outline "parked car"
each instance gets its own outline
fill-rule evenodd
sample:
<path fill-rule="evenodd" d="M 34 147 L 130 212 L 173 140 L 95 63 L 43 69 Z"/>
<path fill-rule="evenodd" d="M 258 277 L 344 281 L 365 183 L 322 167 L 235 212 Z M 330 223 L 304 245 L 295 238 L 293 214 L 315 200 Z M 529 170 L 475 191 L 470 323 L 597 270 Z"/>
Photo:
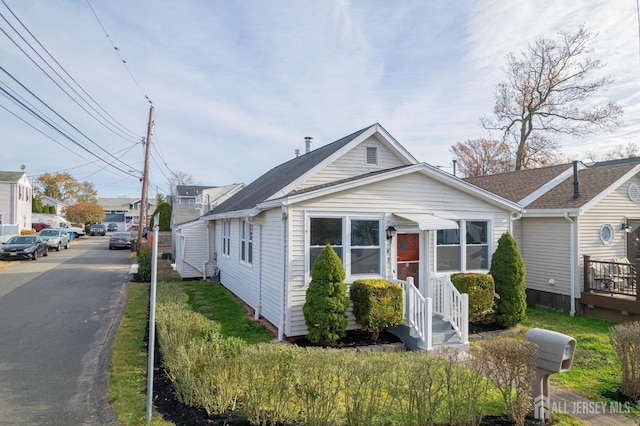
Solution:
<path fill-rule="evenodd" d="M 107 226 L 107 231 L 111 232 L 114 231 L 118 231 L 118 227 L 116 223 L 109 223 Z"/>
<path fill-rule="evenodd" d="M 90 234 L 91 236 L 98 235 L 105 236 L 106 234 L 106 228 L 104 224 L 100 223 L 91 226 L 90 230 Z"/>
<path fill-rule="evenodd" d="M 39 235 L 22 235 L 12 237 L 5 243 L 0 246 L 0 259 L 4 260 L 15 259 L 30 259 L 37 260 L 39 255 L 46 256 L 48 255 L 48 245 Z"/>
<path fill-rule="evenodd" d="M 120 248 L 131 248 L 131 244 L 133 237 L 130 232 L 116 232 L 111 235 L 109 242 L 109 249 Z"/>
<path fill-rule="evenodd" d="M 43 229 L 47 228 L 51 228 L 51 225 L 43 223 L 32 223 L 32 228 L 34 231 L 39 232 Z"/>
<path fill-rule="evenodd" d="M 65 229 L 59 228 L 48 228 L 40 231 L 38 234 L 47 244 L 49 248 L 53 248 L 57 251 L 60 251 L 61 247 L 68 249 L 70 245 L 69 241 L 70 237 L 69 233 Z"/>

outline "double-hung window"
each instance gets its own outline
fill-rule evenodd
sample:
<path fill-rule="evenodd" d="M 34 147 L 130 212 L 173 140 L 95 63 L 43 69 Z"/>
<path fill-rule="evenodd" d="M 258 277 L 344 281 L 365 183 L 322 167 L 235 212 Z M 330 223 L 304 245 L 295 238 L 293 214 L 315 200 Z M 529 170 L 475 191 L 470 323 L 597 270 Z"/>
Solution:
<path fill-rule="evenodd" d="M 380 276 L 382 272 L 382 251 L 380 243 L 381 235 L 381 220 L 377 218 L 364 218 L 348 216 L 344 217 L 310 217 L 309 259 L 309 272 L 323 248 L 328 244 L 333 248 L 342 261 L 347 276 Z"/>
<path fill-rule="evenodd" d="M 245 220 L 240 220 L 240 257 L 241 261 L 248 264 L 248 265 L 252 264 L 252 251 L 253 243 L 252 239 L 253 235 L 253 225 L 249 222 Z"/>
<path fill-rule="evenodd" d="M 472 221 L 458 221 L 459 229 L 438 230 L 436 243 L 437 271 L 441 272 L 445 272 L 469 270 L 488 270 L 489 251 L 488 236 L 488 230 L 489 222 L 485 221 Z M 461 239 L 461 234 L 466 237 Z"/>
<path fill-rule="evenodd" d="M 229 256 L 230 254 L 230 220 L 223 220 L 222 225 L 223 229 L 222 230 L 222 251 L 223 255 Z"/>

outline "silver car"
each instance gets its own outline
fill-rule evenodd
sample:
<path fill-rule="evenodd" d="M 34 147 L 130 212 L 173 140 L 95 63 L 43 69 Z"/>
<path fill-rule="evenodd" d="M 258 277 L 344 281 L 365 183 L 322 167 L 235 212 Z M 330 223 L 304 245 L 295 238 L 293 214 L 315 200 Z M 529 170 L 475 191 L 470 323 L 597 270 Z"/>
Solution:
<path fill-rule="evenodd" d="M 43 240 L 47 243 L 48 247 L 55 249 L 56 251 L 60 251 L 61 247 L 68 249 L 70 245 L 69 240 L 69 235 L 66 229 L 60 228 L 46 228 L 41 230 L 38 234 Z"/>

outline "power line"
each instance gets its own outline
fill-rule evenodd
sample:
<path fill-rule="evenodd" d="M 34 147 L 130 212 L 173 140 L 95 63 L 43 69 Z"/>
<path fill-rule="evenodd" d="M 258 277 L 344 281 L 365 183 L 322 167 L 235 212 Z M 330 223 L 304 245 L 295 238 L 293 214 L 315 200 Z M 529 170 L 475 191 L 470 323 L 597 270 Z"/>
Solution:
<path fill-rule="evenodd" d="M 125 59 L 121 56 L 119 48 L 114 44 L 110 36 L 102 23 L 95 10 L 91 4 L 89 0 L 86 0 L 88 5 L 96 19 L 106 36 L 120 60 L 126 70 L 142 94 L 149 103 L 154 104 L 151 100 L 145 93 L 129 68 Z"/>

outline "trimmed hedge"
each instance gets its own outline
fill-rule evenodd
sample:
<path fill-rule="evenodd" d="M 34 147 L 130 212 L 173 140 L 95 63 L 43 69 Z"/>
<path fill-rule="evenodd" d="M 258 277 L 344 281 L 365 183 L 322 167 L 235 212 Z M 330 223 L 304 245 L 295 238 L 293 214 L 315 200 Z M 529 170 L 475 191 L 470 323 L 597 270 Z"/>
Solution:
<path fill-rule="evenodd" d="M 353 313 L 357 322 L 363 330 L 372 332 L 372 341 L 376 343 L 380 332 L 385 328 L 401 324 L 403 317 L 403 292 L 400 285 L 386 280 L 378 279 L 370 279 L 366 280 L 358 280 L 351 284 L 350 291 L 350 298 L 353 304 Z"/>
<path fill-rule="evenodd" d="M 451 282 L 460 293 L 467 293 L 469 297 L 469 321 L 477 321 L 483 319 L 489 314 L 493 312 L 493 308 L 495 295 L 495 285 L 493 277 L 489 274 L 473 273 L 456 273 L 451 275 Z"/>

